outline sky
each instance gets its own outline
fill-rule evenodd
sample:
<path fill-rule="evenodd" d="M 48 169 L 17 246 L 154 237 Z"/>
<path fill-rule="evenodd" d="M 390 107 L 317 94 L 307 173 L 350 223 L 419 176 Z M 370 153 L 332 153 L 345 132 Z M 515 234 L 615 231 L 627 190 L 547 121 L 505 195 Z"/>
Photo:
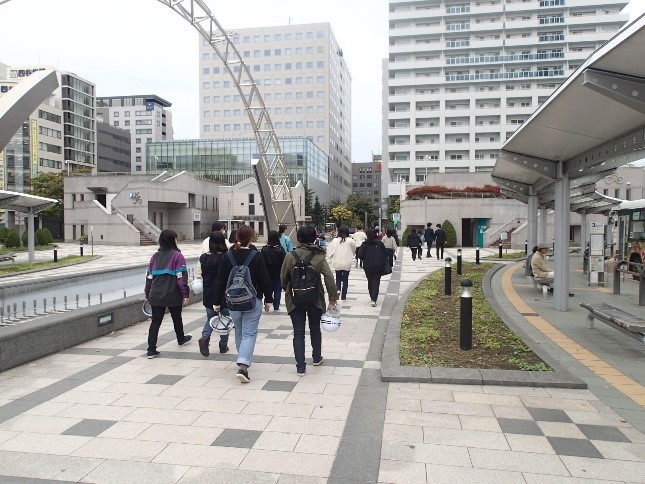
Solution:
<path fill-rule="evenodd" d="M 63 70 L 72 72 L 96 84 L 97 96 L 141 94 L 155 94 L 171 102 L 175 139 L 195 139 L 199 137 L 198 34 L 187 22 L 157 0 L 12 0 L 4 4 L 0 2 L 0 62 L 14 66 L 51 65 Z M 241 28 L 321 22 L 329 22 L 352 74 L 352 160 L 359 162 L 371 161 L 371 153 L 381 154 L 382 59 L 388 56 L 388 0 L 378 0 L 205 0 L 215 17 L 226 30 Z M 645 0 L 632 0 L 628 9 L 632 20 L 645 11 Z"/>

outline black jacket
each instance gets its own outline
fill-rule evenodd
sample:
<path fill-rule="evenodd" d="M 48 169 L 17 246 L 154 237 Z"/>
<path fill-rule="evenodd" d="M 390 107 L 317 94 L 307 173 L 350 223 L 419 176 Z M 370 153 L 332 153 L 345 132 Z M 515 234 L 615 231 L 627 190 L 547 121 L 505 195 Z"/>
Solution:
<path fill-rule="evenodd" d="M 221 263 L 223 257 L 227 257 L 225 252 L 223 253 L 216 253 L 215 257 L 215 261 L 211 264 L 211 253 L 205 253 L 201 255 L 199 260 L 201 267 L 203 282 L 203 305 L 208 308 L 212 309 L 213 305 L 215 286 L 215 284 Z M 223 298 L 221 307 L 226 308 L 226 300 Z"/>
<path fill-rule="evenodd" d="M 445 244 L 446 240 L 446 236 L 445 232 L 442 228 L 438 228 L 435 232 L 435 240 L 437 245 Z"/>
<path fill-rule="evenodd" d="M 412 235 L 408 235 L 407 241 L 408 247 L 413 248 L 417 248 L 422 246 L 420 235 L 416 234 L 410 234 Z"/>
<path fill-rule="evenodd" d="M 249 265 L 253 284 L 256 289 L 258 298 L 264 297 L 265 304 L 273 303 L 273 284 L 269 277 L 264 259 L 260 253 L 256 251 L 257 253 Z M 221 258 L 220 268 L 215 283 L 213 304 L 220 307 L 224 297 L 229 275 L 232 269 L 231 263 L 227 255 Z M 243 264 L 249 254 L 249 250 L 256 250 L 254 249 L 243 249 L 238 253 L 231 249 L 234 258 L 239 265 Z"/>
<path fill-rule="evenodd" d="M 431 228 L 430 227 L 425 229 L 424 236 L 426 243 L 431 244 L 433 241 L 435 237 L 435 231 Z"/>
<path fill-rule="evenodd" d="M 380 240 L 367 240 L 359 247 L 357 255 L 359 259 L 363 260 L 363 266 L 365 273 L 383 273 L 384 263 L 386 259 L 386 254 L 385 247 Z"/>
<path fill-rule="evenodd" d="M 264 258 L 265 264 L 270 278 L 274 279 L 280 277 L 281 267 L 286 254 L 281 245 L 273 246 L 265 245 L 261 250 L 262 257 Z"/>

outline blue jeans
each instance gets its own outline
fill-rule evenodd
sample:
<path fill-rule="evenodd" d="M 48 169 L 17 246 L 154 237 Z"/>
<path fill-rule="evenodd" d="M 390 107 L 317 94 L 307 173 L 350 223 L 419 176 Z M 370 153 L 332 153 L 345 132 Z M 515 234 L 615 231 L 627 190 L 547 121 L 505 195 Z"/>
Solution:
<path fill-rule="evenodd" d="M 213 330 L 209 323 L 210 319 L 216 315 L 215 311 L 211 308 L 206 307 L 206 323 L 202 331 L 202 337 L 209 340 L 212 334 Z M 229 338 L 228 334 L 224 335 L 220 335 L 220 346 L 227 346 Z M 221 309 L 223 315 L 230 315 L 229 311 L 226 307 Z"/>
<path fill-rule="evenodd" d="M 281 291 L 282 293 L 281 281 L 279 276 L 273 278 L 273 306 L 275 310 L 278 310 L 280 305 L 281 299 Z"/>
<path fill-rule="evenodd" d="M 237 363 L 250 366 L 257 337 L 257 333 L 259 322 L 263 307 L 262 300 L 257 297 L 255 307 L 247 311 L 230 311 L 230 315 L 234 322 L 235 326 L 235 341 L 238 354 Z"/>
<path fill-rule="evenodd" d="M 349 271 L 341 270 L 336 270 L 336 287 L 338 292 L 341 292 L 341 299 L 346 299 L 348 284 Z"/>
<path fill-rule="evenodd" d="M 322 313 L 322 309 L 315 307 L 304 309 L 295 309 L 289 313 L 291 318 L 294 331 L 293 345 L 296 362 L 297 370 L 302 372 L 306 370 L 305 353 L 305 324 L 308 316 L 313 360 L 316 362 L 321 360 L 321 350 L 322 338 L 320 324 Z"/>

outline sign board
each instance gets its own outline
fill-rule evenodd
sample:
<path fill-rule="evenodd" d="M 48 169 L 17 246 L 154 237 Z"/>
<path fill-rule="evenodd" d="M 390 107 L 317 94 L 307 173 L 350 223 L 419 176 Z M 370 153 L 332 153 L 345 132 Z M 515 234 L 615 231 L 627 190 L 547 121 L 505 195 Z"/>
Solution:
<path fill-rule="evenodd" d="M 401 218 L 401 214 L 399 213 L 392 213 L 392 220 L 398 222 L 400 222 Z"/>
<path fill-rule="evenodd" d="M 193 216 L 193 221 L 196 222 L 201 222 L 201 213 L 194 213 Z"/>
<path fill-rule="evenodd" d="M 591 233 L 589 237 L 589 256 L 588 285 L 600 285 L 604 286 L 604 224 L 595 224 L 601 226 L 594 229 L 597 230 L 602 229 L 601 233 Z M 592 230 L 594 230 L 593 223 L 592 224 Z"/>
<path fill-rule="evenodd" d="M 500 239 L 503 240 L 507 240 L 508 236 L 508 233 L 504 231 L 500 232 Z"/>
<path fill-rule="evenodd" d="M 605 230 L 605 224 L 600 222 L 591 222 L 590 225 L 590 229 L 589 233 L 592 234 L 604 234 Z"/>

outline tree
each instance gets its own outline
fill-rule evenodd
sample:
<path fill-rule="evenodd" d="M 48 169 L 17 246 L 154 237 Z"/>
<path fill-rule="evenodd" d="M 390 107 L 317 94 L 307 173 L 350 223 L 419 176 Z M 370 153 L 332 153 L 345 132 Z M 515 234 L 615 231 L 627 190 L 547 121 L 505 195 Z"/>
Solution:
<path fill-rule="evenodd" d="M 353 213 L 349 210 L 347 206 L 343 204 L 340 204 L 330 210 L 330 219 L 334 221 L 339 225 L 344 222 L 348 222 L 353 218 Z"/>
<path fill-rule="evenodd" d="M 343 203 L 340 199 L 336 198 L 334 198 L 328 203 L 327 207 L 330 213 L 335 207 L 336 207 L 343 204 Z"/>
<path fill-rule="evenodd" d="M 323 208 L 319 201 L 318 195 L 317 197 L 316 195 L 315 200 L 311 214 L 312 220 L 313 225 L 318 228 L 324 228 L 325 221 L 324 218 Z"/>
<path fill-rule="evenodd" d="M 352 212 L 359 221 L 364 221 L 365 214 L 367 211 L 368 226 L 371 226 L 372 222 L 378 218 L 377 210 L 372 199 L 360 194 L 352 194 L 347 198 L 346 205 L 348 209 Z"/>
<path fill-rule="evenodd" d="M 446 247 L 455 247 L 457 244 L 457 240 L 456 231 L 453 225 L 450 221 L 446 220 L 442 223 L 442 227 L 446 235 Z"/>
<path fill-rule="evenodd" d="M 312 211 L 313 213 L 313 202 L 315 193 L 313 189 L 308 188 L 308 185 L 304 185 L 305 201 L 305 215 L 308 216 L 313 216 Z"/>
<path fill-rule="evenodd" d="M 30 194 L 57 200 L 59 202 L 49 208 L 38 213 L 39 218 L 51 216 L 62 217 L 64 210 L 63 199 L 64 201 L 64 175 L 62 172 L 58 173 L 47 173 L 43 172 L 32 178 L 31 183 L 32 188 L 27 192 Z"/>
<path fill-rule="evenodd" d="M 400 213 L 400 197 L 396 196 L 392 196 L 388 198 L 387 215 L 388 220 L 392 220 L 392 214 L 395 213 Z"/>

